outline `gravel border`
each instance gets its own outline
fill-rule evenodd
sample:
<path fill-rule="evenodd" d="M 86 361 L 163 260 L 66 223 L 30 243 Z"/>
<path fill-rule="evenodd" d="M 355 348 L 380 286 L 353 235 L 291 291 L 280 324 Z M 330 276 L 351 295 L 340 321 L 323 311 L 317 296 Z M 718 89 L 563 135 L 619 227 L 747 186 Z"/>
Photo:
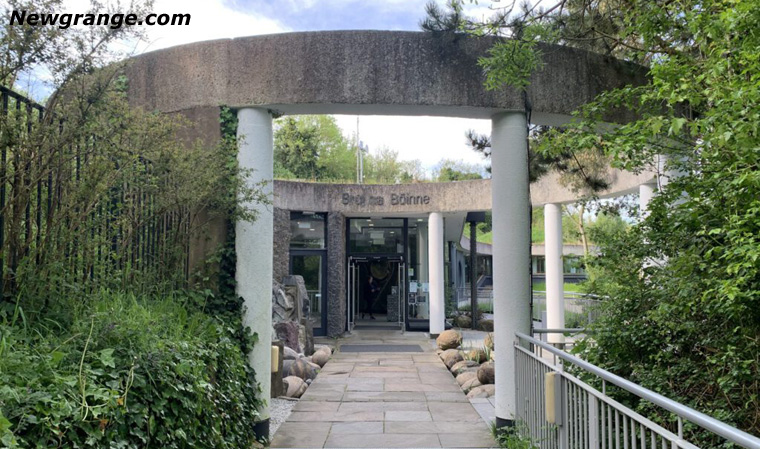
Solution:
<path fill-rule="evenodd" d="M 270 433 L 269 437 L 271 441 L 281 424 L 286 421 L 286 420 L 291 413 L 293 407 L 298 403 L 298 399 L 280 398 L 272 398 L 269 405 L 270 419 Z"/>

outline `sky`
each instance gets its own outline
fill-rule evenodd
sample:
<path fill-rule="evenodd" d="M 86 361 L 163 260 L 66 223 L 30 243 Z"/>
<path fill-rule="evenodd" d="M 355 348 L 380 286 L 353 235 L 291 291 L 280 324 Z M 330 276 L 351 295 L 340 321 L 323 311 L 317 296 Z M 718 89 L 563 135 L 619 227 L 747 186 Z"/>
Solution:
<path fill-rule="evenodd" d="M 190 13 L 192 18 L 190 26 L 146 27 L 148 35 L 147 42 L 136 44 L 131 42 L 129 50 L 137 54 L 188 43 L 215 39 L 298 31 L 349 30 L 363 29 L 420 31 L 419 22 L 424 16 L 426 0 L 154 0 L 154 13 Z M 462 160 L 471 164 L 485 165 L 485 161 L 465 144 L 465 132 L 470 129 L 490 135 L 490 121 L 482 120 L 430 117 L 361 116 L 359 120 L 359 137 L 374 152 L 384 147 L 398 151 L 400 160 L 419 160 L 428 172 L 442 159 Z M 489 15 L 491 0 L 480 0 L 477 4 L 468 2 L 466 9 L 470 16 L 480 18 Z M 356 116 L 336 116 L 337 121 L 346 136 L 351 137 L 356 133 L 357 123 Z M 79 13 L 88 11 L 89 0 L 64 0 L 65 12 Z"/>

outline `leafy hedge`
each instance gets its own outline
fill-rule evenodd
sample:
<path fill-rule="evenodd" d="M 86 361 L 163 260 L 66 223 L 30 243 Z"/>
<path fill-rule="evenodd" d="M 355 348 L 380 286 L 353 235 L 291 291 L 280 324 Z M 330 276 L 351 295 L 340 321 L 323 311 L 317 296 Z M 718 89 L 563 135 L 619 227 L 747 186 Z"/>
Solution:
<path fill-rule="evenodd" d="M 66 325 L 49 318 L 45 327 L 17 324 L 0 324 L 0 447 L 209 448 L 249 448 L 254 441 L 253 423 L 257 415 L 258 389 L 237 338 L 239 323 L 225 323 L 199 312 L 188 312 L 189 305 L 178 298 L 155 300 L 105 292 L 95 301 L 74 311 L 72 321 Z"/>

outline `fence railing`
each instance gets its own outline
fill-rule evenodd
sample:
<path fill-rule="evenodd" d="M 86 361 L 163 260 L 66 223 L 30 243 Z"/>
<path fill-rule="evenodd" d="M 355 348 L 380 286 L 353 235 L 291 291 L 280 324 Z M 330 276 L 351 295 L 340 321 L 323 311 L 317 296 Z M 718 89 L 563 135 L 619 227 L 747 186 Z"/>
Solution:
<path fill-rule="evenodd" d="M 520 424 L 518 430 L 522 436 L 531 440 L 533 446 L 548 449 L 696 449 L 697 445 L 684 434 L 684 426 L 688 423 L 701 427 L 715 443 L 709 446 L 724 446 L 728 442 L 750 449 L 760 449 L 760 439 L 593 365 L 532 337 L 518 333 L 515 347 L 516 419 Z M 666 411 L 659 416 L 673 416 L 672 422 L 659 424 L 607 395 L 607 389 L 612 386 L 624 390 L 637 399 L 647 401 Z M 566 372 L 565 364 L 600 381 L 601 391 Z"/>
<path fill-rule="evenodd" d="M 88 286 L 94 279 L 111 279 L 129 269 L 135 277 L 144 268 L 163 266 L 167 272 L 188 274 L 189 240 L 187 236 L 189 211 L 184 207 L 163 208 L 156 204 L 154 192 L 158 186 L 150 184 L 162 174 L 155 173 L 152 163 L 133 151 L 122 158 L 107 153 L 108 142 L 98 142 L 99 136 L 88 135 L 83 131 L 69 132 L 66 121 L 50 115 L 43 106 L 7 88 L 0 86 L 0 299 L 14 294 L 20 271 L 37 269 L 55 262 L 66 278 L 63 282 Z M 22 268 L 25 263 L 32 268 Z"/>
<path fill-rule="evenodd" d="M 492 288 L 477 288 L 477 298 L 478 306 L 481 312 L 489 313 L 493 313 L 493 292 Z M 455 303 L 458 311 L 469 311 L 471 307 L 471 292 L 470 287 L 461 287 L 455 289 Z"/>
<path fill-rule="evenodd" d="M 589 326 L 599 315 L 601 300 L 597 297 L 576 292 L 564 292 L 564 301 L 565 327 L 572 328 Z M 546 310 L 546 297 L 545 292 L 535 291 L 533 294 L 533 321 L 543 321 Z"/>
<path fill-rule="evenodd" d="M 599 316 L 600 297 L 577 292 L 564 292 L 565 322 L 565 327 L 572 328 L 588 326 Z M 454 290 L 454 306 L 458 312 L 469 312 L 471 308 L 471 291 L 469 287 L 461 287 Z M 477 293 L 478 309 L 484 313 L 493 313 L 493 307 L 494 297 L 492 288 L 478 288 Z M 546 293 L 542 291 L 533 291 L 533 321 L 542 321 L 546 310 Z"/>

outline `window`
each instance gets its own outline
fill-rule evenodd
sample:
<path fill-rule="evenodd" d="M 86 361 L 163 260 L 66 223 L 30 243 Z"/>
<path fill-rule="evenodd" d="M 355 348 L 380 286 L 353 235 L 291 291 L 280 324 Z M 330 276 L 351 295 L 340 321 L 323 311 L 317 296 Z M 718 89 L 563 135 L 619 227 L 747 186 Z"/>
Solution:
<path fill-rule="evenodd" d="M 291 234 L 290 247 L 297 249 L 321 249 L 325 248 L 326 234 L 326 213 L 302 212 L 291 212 L 290 226 Z"/>
<path fill-rule="evenodd" d="M 536 274 L 540 273 L 541 274 L 545 273 L 545 258 L 542 256 L 534 256 L 535 264 L 535 269 L 534 273 Z"/>
<path fill-rule="evenodd" d="M 349 252 L 363 254 L 403 254 L 404 250 L 404 238 L 403 234 L 404 228 L 404 219 L 377 218 L 371 219 L 350 219 L 349 224 Z"/>

